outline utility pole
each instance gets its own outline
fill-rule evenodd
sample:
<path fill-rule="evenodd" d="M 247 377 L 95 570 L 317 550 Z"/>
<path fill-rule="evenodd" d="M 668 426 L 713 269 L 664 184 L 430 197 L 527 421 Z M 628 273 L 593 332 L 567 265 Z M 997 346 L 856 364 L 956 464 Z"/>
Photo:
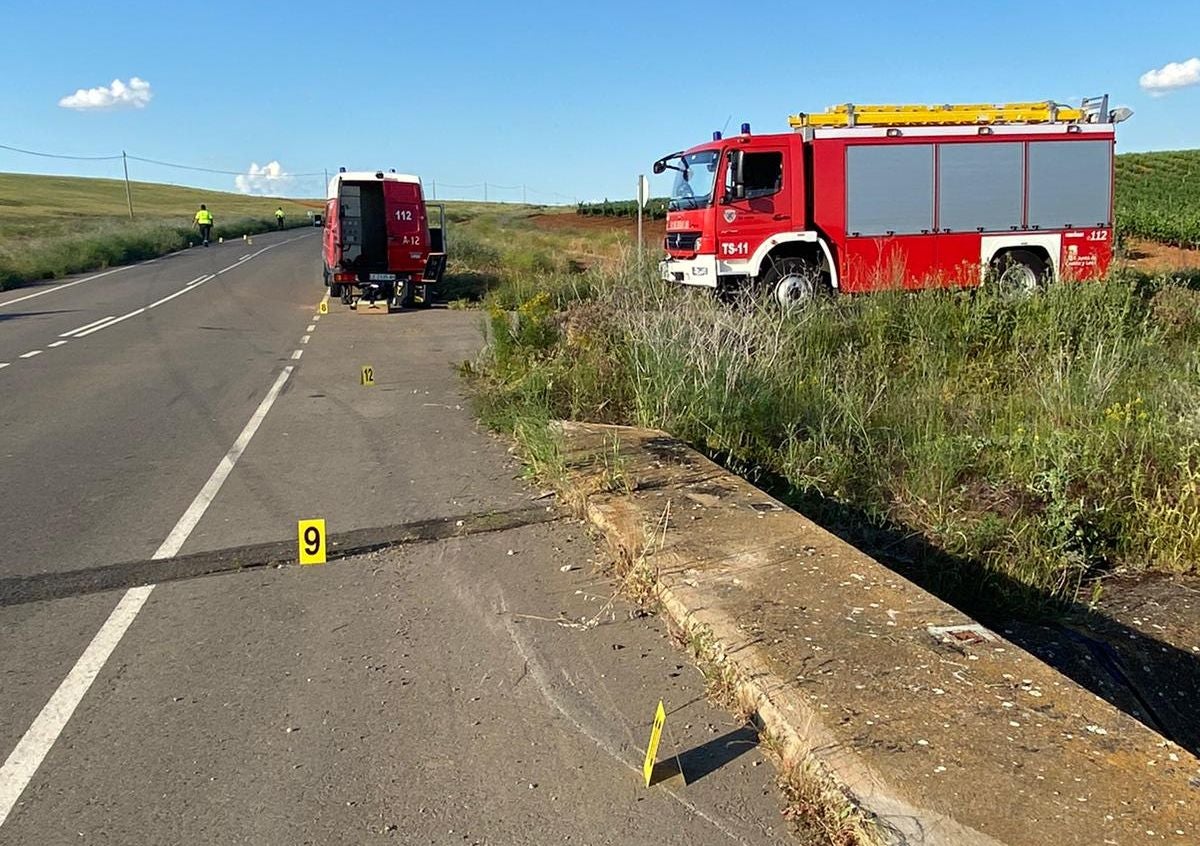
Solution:
<path fill-rule="evenodd" d="M 522 204 L 527 205 L 526 185 L 522 184 Z"/>
<path fill-rule="evenodd" d="M 486 180 L 483 184 L 484 194 L 484 202 L 486 203 L 488 200 L 488 186 Z"/>
<path fill-rule="evenodd" d="M 127 200 L 128 211 L 130 220 L 134 220 L 134 215 L 132 201 L 131 190 L 129 178 L 126 152 L 123 149 L 122 155 L 124 174 L 125 188 Z"/>
<path fill-rule="evenodd" d="M 431 198 L 436 200 L 436 179 L 431 177 Z"/>
<path fill-rule="evenodd" d="M 323 191 L 327 190 L 327 188 L 329 181 L 328 172 L 328 168 L 324 169 L 324 174 Z"/>

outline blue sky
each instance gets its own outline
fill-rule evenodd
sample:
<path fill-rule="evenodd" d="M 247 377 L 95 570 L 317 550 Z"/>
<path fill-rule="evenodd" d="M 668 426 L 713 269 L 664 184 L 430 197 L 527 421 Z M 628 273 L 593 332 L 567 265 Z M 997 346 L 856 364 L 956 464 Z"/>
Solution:
<path fill-rule="evenodd" d="M 1106 92 L 1137 113 L 1117 134 L 1121 151 L 1200 147 L 1200 83 L 1153 96 L 1138 85 L 1142 73 L 1200 56 L 1200 18 L 1193 0 L 1160 0 L 1135 7 L 1127 2 L 959 2 L 859 0 L 853 3 L 439 2 L 110 3 L 2 1 L 4 50 L 0 51 L 0 144 L 79 156 L 120 153 L 237 172 L 278 161 L 286 174 L 350 168 L 395 167 L 438 183 L 438 196 L 480 198 L 486 180 L 490 199 L 520 200 L 523 184 L 531 201 L 631 197 L 636 179 L 659 155 L 706 140 L 712 130 L 749 121 L 756 132 L 785 131 L 787 114 L 845 102 L 979 102 L 1051 98 L 1066 101 Z M 151 97 L 143 108 L 73 109 L 58 105 L 69 94 L 133 77 L 149 82 Z M 0 170 L 119 177 L 120 162 L 75 162 L 40 159 L 0 150 Z M 132 178 L 235 190 L 235 178 L 131 162 Z M 250 181 L 249 187 L 275 186 L 292 195 L 321 195 L 321 177 Z M 1185 82 L 1199 62 L 1175 70 Z"/>

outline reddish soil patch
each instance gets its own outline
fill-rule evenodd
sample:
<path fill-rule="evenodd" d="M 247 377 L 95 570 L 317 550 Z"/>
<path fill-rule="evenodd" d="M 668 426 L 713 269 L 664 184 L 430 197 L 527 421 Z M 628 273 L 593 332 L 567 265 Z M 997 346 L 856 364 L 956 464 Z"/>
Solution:
<path fill-rule="evenodd" d="M 1130 239 L 1125 254 L 1126 261 L 1136 269 L 1148 272 L 1161 272 L 1177 270 L 1200 270 L 1200 250 L 1182 248 L 1139 239 Z"/>
<path fill-rule="evenodd" d="M 628 218 L 589 216 L 567 213 L 533 215 L 529 218 L 537 227 L 548 230 L 570 232 L 577 232 L 583 234 L 601 231 L 613 231 L 627 233 L 631 240 L 636 237 L 637 223 L 635 218 Z M 650 246 L 661 243 L 665 235 L 665 220 L 655 220 L 643 219 L 643 230 L 645 243 Z"/>

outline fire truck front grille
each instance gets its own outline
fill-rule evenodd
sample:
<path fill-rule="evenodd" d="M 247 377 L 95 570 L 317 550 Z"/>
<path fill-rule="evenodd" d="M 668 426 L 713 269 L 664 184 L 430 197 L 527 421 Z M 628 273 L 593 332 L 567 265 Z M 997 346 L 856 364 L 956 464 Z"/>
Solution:
<path fill-rule="evenodd" d="M 699 232 L 669 232 L 666 237 L 666 249 L 677 251 L 686 251 L 695 252 L 701 235 Z"/>

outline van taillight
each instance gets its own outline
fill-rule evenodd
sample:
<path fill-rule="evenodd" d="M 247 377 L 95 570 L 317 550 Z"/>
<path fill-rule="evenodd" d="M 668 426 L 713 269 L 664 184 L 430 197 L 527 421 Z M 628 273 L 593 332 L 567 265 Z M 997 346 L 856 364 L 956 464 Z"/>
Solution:
<path fill-rule="evenodd" d="M 356 281 L 356 274 L 352 273 L 339 273 L 334 273 L 334 281 L 339 283 L 344 282 L 352 282 Z"/>

